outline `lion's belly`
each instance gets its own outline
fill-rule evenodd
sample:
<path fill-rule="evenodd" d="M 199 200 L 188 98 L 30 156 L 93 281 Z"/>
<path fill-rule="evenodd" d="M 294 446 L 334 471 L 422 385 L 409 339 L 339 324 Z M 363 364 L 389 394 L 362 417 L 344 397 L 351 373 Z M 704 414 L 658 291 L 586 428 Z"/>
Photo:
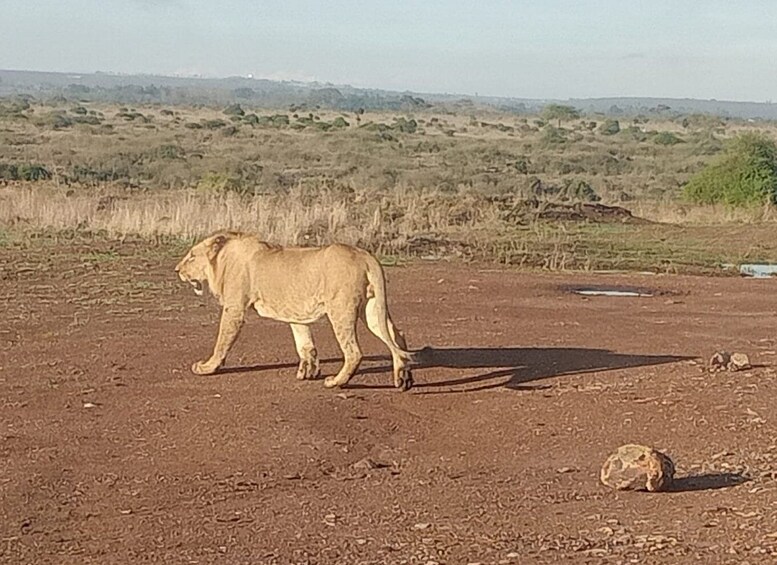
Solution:
<path fill-rule="evenodd" d="M 323 305 L 311 304 L 300 304 L 292 306 L 284 305 L 276 305 L 263 301 L 261 302 L 257 301 L 253 306 L 259 316 L 290 323 L 308 324 L 316 321 L 324 315 L 324 310 Z"/>

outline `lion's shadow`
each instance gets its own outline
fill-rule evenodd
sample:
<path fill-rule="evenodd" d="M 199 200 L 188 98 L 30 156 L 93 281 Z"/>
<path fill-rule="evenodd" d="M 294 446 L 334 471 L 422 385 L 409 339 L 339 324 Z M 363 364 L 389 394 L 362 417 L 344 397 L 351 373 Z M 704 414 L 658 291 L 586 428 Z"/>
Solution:
<path fill-rule="evenodd" d="M 469 392 L 503 387 L 514 390 L 537 390 L 548 386 L 525 384 L 554 377 L 658 365 L 692 359 L 692 357 L 672 355 L 640 355 L 619 353 L 604 349 L 557 347 L 493 347 L 485 348 L 469 347 L 465 348 L 425 348 L 417 352 L 413 369 L 417 372 L 433 368 L 473 369 L 475 374 L 432 382 L 419 382 L 414 387 L 418 389 L 429 389 L 427 393 L 451 391 L 435 391 L 434 389 L 455 386 L 467 386 L 455 392 Z M 373 389 L 392 388 L 389 383 L 382 385 L 358 382 L 361 375 L 391 372 L 391 364 L 381 364 L 361 368 L 346 388 L 359 389 Z M 222 370 L 229 373 L 287 368 L 293 368 L 298 365 L 289 363 L 235 368 Z M 363 360 L 368 362 L 391 362 L 388 356 L 368 356 Z M 322 360 L 322 363 L 340 363 L 340 358 Z"/>

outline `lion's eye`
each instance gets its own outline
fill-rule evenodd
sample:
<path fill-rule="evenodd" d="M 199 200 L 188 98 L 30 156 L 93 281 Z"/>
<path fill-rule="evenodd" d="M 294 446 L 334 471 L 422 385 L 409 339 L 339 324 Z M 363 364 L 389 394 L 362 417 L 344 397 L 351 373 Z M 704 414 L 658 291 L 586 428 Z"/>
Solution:
<path fill-rule="evenodd" d="M 195 257 L 191 256 L 186 260 L 186 262 L 190 262 L 194 260 L 194 258 Z"/>

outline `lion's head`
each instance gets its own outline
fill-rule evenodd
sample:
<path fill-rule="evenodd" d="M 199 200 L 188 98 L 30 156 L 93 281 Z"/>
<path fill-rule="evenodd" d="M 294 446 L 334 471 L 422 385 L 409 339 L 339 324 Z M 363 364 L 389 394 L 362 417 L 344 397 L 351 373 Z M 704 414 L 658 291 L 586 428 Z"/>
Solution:
<path fill-rule="evenodd" d="M 195 293 L 199 296 L 203 295 L 204 290 L 203 283 L 207 282 L 212 290 L 217 256 L 228 240 L 236 234 L 229 232 L 220 232 L 210 236 L 193 246 L 175 267 L 175 271 L 183 282 L 187 282 L 192 285 Z"/>

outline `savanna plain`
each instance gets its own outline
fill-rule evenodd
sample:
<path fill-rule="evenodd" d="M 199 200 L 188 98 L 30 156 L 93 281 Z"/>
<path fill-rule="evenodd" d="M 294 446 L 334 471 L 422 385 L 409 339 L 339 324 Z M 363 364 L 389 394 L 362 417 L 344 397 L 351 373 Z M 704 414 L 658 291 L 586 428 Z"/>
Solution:
<path fill-rule="evenodd" d="M 454 104 L 396 112 L 340 112 L 313 107 L 277 109 L 113 104 L 67 100 L 6 99 L 0 107 L 0 560 L 9 563 L 408 563 L 773 563 L 777 555 L 777 444 L 773 408 L 777 403 L 777 327 L 773 280 L 737 277 L 737 264 L 777 261 L 774 209 L 768 202 L 737 207 L 689 201 L 684 186 L 744 133 L 774 138 L 774 124 L 694 115 L 519 115 Z M 368 331 L 359 333 L 366 358 L 347 388 L 327 391 L 320 381 L 297 381 L 294 342 L 286 324 L 250 316 L 225 367 L 216 376 L 193 376 L 188 367 L 211 352 L 220 308 L 211 297 L 195 297 L 172 269 L 194 240 L 224 226 L 252 231 L 277 244 L 317 245 L 340 240 L 375 252 L 387 270 L 389 306 L 411 349 L 426 348 L 408 393 L 391 387 L 390 357 Z M 598 482 L 605 457 L 625 442 L 652 445 L 671 456 L 677 468 L 675 485 L 668 492 L 617 492 Z M 314 325 L 324 376 L 336 372 L 342 356 L 327 323 Z M 718 350 L 748 353 L 752 367 L 743 371 L 709 373 L 706 360 Z M 576 291 L 604 287 L 638 290 L 644 296 L 587 296 Z"/>

